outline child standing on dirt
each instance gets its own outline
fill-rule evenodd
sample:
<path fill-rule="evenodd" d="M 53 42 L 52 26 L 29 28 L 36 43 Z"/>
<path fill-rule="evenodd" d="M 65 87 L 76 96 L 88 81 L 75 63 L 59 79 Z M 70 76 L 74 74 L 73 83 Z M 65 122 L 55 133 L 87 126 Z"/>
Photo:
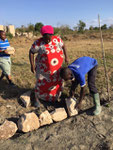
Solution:
<path fill-rule="evenodd" d="M 86 83 L 85 79 L 85 75 L 88 74 L 88 86 L 91 94 L 92 94 L 95 105 L 95 107 L 96 107 L 94 112 L 92 113 L 95 115 L 99 115 L 101 111 L 100 101 L 99 94 L 95 85 L 95 81 L 97 70 L 97 65 L 98 67 L 97 61 L 96 59 L 84 56 L 85 57 L 81 57 L 77 59 L 71 64 L 67 67 L 61 68 L 60 75 L 65 81 L 70 80 L 72 80 L 72 84 L 70 92 L 70 97 L 73 97 L 74 95 L 75 90 L 78 84 L 80 84 L 81 88 L 79 101 L 78 102 L 76 108 L 80 110 L 81 109 L 81 105 L 85 92 Z"/>
<path fill-rule="evenodd" d="M 11 77 L 11 61 L 10 56 L 11 55 L 7 54 L 6 50 L 9 46 L 10 48 L 10 45 L 7 39 L 6 40 L 6 35 L 4 31 L 2 30 L 0 30 L 0 69 L 2 70 L 2 74 L 0 78 L 0 82 L 3 78 L 4 77 L 6 77 L 8 81 L 10 86 L 14 86 L 16 85 L 12 82 Z"/>

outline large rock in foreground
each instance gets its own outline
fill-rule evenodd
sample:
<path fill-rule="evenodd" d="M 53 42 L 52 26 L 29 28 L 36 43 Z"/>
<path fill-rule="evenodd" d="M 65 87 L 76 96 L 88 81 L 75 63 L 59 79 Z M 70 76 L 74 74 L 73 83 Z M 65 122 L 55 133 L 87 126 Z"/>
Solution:
<path fill-rule="evenodd" d="M 59 108 L 55 109 L 55 111 L 51 112 L 52 119 L 56 122 L 61 121 L 67 118 L 67 114 L 64 108 Z"/>
<path fill-rule="evenodd" d="M 49 112 L 48 111 L 44 111 L 44 112 L 40 114 L 39 118 L 40 126 L 41 126 L 53 123 L 52 117 L 51 116 Z"/>
<path fill-rule="evenodd" d="M 21 95 L 20 98 L 20 99 L 23 103 L 25 107 L 26 107 L 30 106 L 31 102 L 30 98 L 31 92 L 32 91 L 27 91 L 27 92 Z"/>
<path fill-rule="evenodd" d="M 17 130 L 17 126 L 14 122 L 6 120 L 5 121 L 0 127 L 0 140 L 4 140 L 9 138 L 13 136 L 16 132 Z"/>
<path fill-rule="evenodd" d="M 78 112 L 75 108 L 76 104 L 76 100 L 72 98 L 68 98 L 64 101 L 66 101 L 66 104 L 69 116 L 73 116 L 78 114 Z"/>
<path fill-rule="evenodd" d="M 40 127 L 39 120 L 37 116 L 34 112 L 30 113 L 26 113 L 22 115 L 18 121 L 18 127 L 20 131 L 27 132 L 38 129 Z"/>

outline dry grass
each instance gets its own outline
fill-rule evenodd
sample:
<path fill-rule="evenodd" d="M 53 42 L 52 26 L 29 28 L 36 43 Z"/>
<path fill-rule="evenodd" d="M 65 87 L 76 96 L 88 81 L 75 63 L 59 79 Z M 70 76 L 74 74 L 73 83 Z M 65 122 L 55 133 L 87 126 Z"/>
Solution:
<path fill-rule="evenodd" d="M 31 73 L 30 69 L 29 58 L 29 50 L 32 44 L 35 39 L 28 39 L 24 37 L 17 37 L 10 40 L 10 44 L 16 49 L 16 52 L 14 56 L 12 56 L 12 77 L 16 85 L 20 86 L 18 87 L 29 89 L 34 88 L 35 82 L 35 75 Z M 77 40 L 77 37 L 71 38 L 70 36 L 70 40 L 65 41 L 66 49 L 67 47 L 67 52 L 69 57 L 69 61 L 70 63 L 79 57 L 84 56 L 88 56 L 96 58 L 98 60 L 99 68 L 98 66 L 97 85 L 100 92 L 105 86 L 105 79 L 103 63 L 102 56 L 100 39 L 98 38 L 90 39 L 82 36 L 82 38 L 79 37 Z M 108 38 L 104 39 L 104 47 L 106 55 L 108 70 L 108 72 L 110 79 L 111 88 L 113 88 L 113 81 L 112 77 L 113 73 L 113 40 Z"/>
<path fill-rule="evenodd" d="M 74 40 L 72 41 L 66 42 L 66 45 L 70 60 L 70 63 L 79 57 L 84 56 L 89 56 L 97 59 L 99 65 L 98 67 L 97 82 L 98 90 L 99 88 L 100 92 L 105 85 L 105 75 L 104 71 L 102 55 L 101 44 L 99 39 L 85 39 L 77 40 L 77 38 L 74 42 Z M 112 63 L 113 58 L 113 54 L 112 50 L 113 51 L 112 47 L 113 45 L 113 41 L 106 39 L 108 40 L 104 40 L 104 48 L 106 55 L 107 67 L 110 80 L 111 85 L 113 86 L 113 82 L 111 80 L 112 77 L 111 76 L 113 73 L 113 61 Z"/>

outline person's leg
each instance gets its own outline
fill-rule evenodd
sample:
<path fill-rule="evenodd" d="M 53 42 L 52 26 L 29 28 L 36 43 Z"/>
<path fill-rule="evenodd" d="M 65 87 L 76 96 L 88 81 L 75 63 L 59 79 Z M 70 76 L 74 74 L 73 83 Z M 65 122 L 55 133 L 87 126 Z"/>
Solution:
<path fill-rule="evenodd" d="M 40 102 L 38 96 L 38 94 L 36 86 L 35 87 L 35 91 L 34 92 L 35 96 L 34 100 L 35 99 L 34 103 L 34 107 L 40 108 Z"/>
<path fill-rule="evenodd" d="M 0 81 L 1 80 L 5 77 L 5 73 L 4 75 L 3 71 L 0 77 Z"/>
<path fill-rule="evenodd" d="M 11 79 L 11 62 L 10 58 L 4 58 L 2 62 L 3 62 L 2 65 L 3 74 L 5 75 L 9 83 L 9 85 L 14 86 L 15 86 Z"/>
<path fill-rule="evenodd" d="M 5 75 L 3 71 L 3 65 L 2 58 L 0 58 L 0 68 L 2 71 L 2 75 L 1 73 L 0 80 L 2 80 L 3 79 Z"/>
<path fill-rule="evenodd" d="M 15 84 L 12 82 L 11 75 L 6 75 L 6 77 L 9 83 L 9 85 L 13 86 Z"/>
<path fill-rule="evenodd" d="M 94 112 L 93 111 L 94 115 L 99 115 L 101 111 L 100 100 L 98 91 L 95 85 L 95 80 L 97 72 L 97 67 L 96 65 L 93 69 L 88 72 L 88 85 L 90 92 L 93 96 L 94 103 L 96 107 L 95 111 Z"/>

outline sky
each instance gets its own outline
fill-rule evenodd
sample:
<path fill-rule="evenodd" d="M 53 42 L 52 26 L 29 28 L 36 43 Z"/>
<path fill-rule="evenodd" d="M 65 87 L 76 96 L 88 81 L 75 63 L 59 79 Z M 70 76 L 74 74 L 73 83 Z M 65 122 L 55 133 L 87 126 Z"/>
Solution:
<path fill-rule="evenodd" d="M 98 14 L 100 15 L 100 19 L 101 25 L 106 24 L 107 24 L 108 27 L 113 24 L 113 0 L 0 0 L 0 25 L 7 25 L 12 24 L 16 26 L 14 27 L 21 27 L 21 25 L 28 26 L 28 24 L 37 24 L 35 23 L 40 22 L 46 25 L 51 25 L 54 27 L 59 27 L 63 25 L 67 25 L 71 28 L 75 27 L 79 23 L 79 19 L 86 23 L 86 28 L 88 28 L 92 25 L 93 27 L 98 26 Z"/>

